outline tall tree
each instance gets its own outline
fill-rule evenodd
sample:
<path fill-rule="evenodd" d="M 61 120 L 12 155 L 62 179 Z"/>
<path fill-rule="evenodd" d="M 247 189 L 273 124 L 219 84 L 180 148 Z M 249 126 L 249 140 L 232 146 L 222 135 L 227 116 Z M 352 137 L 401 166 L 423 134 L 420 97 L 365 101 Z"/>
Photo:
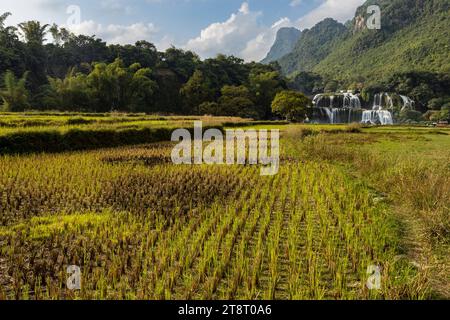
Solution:
<path fill-rule="evenodd" d="M 262 117 L 268 119 L 271 115 L 271 104 L 277 93 L 287 88 L 285 81 L 282 78 L 279 73 L 275 71 L 259 73 L 256 74 L 252 73 L 249 78 L 250 87 L 253 93 L 255 103 L 259 106 L 261 111 Z"/>
<path fill-rule="evenodd" d="M 150 79 L 151 75 L 151 70 L 147 68 L 143 68 L 138 64 L 134 64 L 127 68 L 120 59 L 116 59 L 113 63 L 109 64 L 101 63 L 96 64 L 93 71 L 88 75 L 87 80 L 88 86 L 92 93 L 92 97 L 95 111 L 100 112 L 106 112 L 118 110 L 121 111 L 135 111 L 142 108 L 151 101 L 149 101 L 153 94 L 156 86 L 155 82 Z"/>
<path fill-rule="evenodd" d="M 60 45 L 62 40 L 62 36 L 59 29 L 58 25 L 54 23 L 49 29 L 49 31 L 51 34 L 55 45 L 59 46 Z"/>
<path fill-rule="evenodd" d="M 246 118 L 250 118 L 257 119 L 261 117 L 261 113 L 257 109 L 254 104 L 250 90 L 246 87 L 242 85 L 243 86 L 225 86 L 221 89 L 222 95 L 219 100 L 220 111 L 220 115 L 227 116 L 236 116 Z"/>
<path fill-rule="evenodd" d="M 24 53 L 23 43 L 19 41 L 19 39 L 16 33 L 17 29 L 14 27 L 4 25 L 6 20 L 10 15 L 10 13 L 5 13 L 0 16 L 0 75 L 9 70 L 13 71 L 16 74 L 22 74 L 26 71 L 25 64 Z"/>
<path fill-rule="evenodd" d="M 46 39 L 45 38 L 49 25 L 47 24 L 43 25 L 38 21 L 29 21 L 19 24 L 19 27 L 27 43 L 34 43 L 42 45 Z"/>
<path fill-rule="evenodd" d="M 192 76 L 186 84 L 181 88 L 181 93 L 185 100 L 185 102 L 188 108 L 187 112 L 191 112 L 196 114 L 200 114 L 200 110 L 199 108 L 202 103 L 210 101 L 214 99 L 214 94 L 207 83 L 202 71 L 196 70 Z"/>
<path fill-rule="evenodd" d="M 17 111 L 23 111 L 29 106 L 28 101 L 29 94 L 25 86 L 27 74 L 26 72 L 19 80 L 14 75 L 11 71 L 7 71 L 4 76 L 4 88 L 0 90 L 0 96 L 3 101 L 3 110 L 16 112 Z"/>
<path fill-rule="evenodd" d="M 311 103 L 310 99 L 300 92 L 292 91 L 285 90 L 277 94 L 272 104 L 272 109 L 275 114 L 278 114 L 284 117 L 289 121 L 302 121 L 309 117 L 311 113 L 311 108 L 309 107 Z"/>
<path fill-rule="evenodd" d="M 0 30 L 4 30 L 5 26 L 5 22 L 8 17 L 12 15 L 11 14 L 10 12 L 7 12 L 0 15 Z"/>

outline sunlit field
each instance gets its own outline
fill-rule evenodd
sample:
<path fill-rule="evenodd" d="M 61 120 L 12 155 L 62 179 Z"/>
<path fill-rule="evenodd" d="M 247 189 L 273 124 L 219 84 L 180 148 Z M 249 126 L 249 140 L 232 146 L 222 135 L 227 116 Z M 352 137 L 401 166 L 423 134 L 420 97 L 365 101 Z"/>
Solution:
<path fill-rule="evenodd" d="M 418 299 L 450 297 L 450 166 L 450 130 L 445 128 L 379 127 L 245 123 L 244 128 L 281 129 L 281 167 L 277 176 L 260 176 L 258 166 L 199 165 L 195 166 L 173 165 L 170 156 L 173 144 L 167 141 L 76 151 L 23 153 L 19 155 L 4 149 L 0 159 L 0 299 L 322 299 Z M 194 118 L 179 119 L 119 116 L 115 118 L 78 115 L 74 119 L 93 120 L 79 127 L 108 126 L 108 130 L 119 130 L 120 126 L 166 126 L 170 128 L 192 125 Z M 22 117 L 1 117 L 0 134 L 6 136 L 15 130 L 34 130 Z M 81 266 L 82 286 L 80 291 L 68 291 L 66 268 L 70 265 Z M 64 128 L 73 117 L 48 115 L 36 126 L 43 130 L 47 127 Z M 367 286 L 369 266 L 379 266 L 381 270 L 381 289 L 371 291 Z M 237 127 L 239 119 L 210 119 L 209 125 Z"/>

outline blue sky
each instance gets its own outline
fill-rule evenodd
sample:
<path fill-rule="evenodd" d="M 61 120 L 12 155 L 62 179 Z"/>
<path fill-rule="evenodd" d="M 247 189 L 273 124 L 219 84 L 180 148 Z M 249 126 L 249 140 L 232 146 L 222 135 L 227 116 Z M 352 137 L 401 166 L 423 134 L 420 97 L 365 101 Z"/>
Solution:
<path fill-rule="evenodd" d="M 214 56 L 218 53 L 232 54 L 243 58 L 248 61 L 262 59 L 268 51 L 274 40 L 277 30 L 282 27 L 293 26 L 301 29 L 308 28 L 326 17 L 332 17 L 343 22 L 353 17 L 355 10 L 365 0 L 97 0 L 2 0 L 0 4 L 0 12 L 10 12 L 14 15 L 6 22 L 11 25 L 31 19 L 37 19 L 46 23 L 56 23 L 70 28 L 73 32 L 99 36 L 111 43 L 133 43 L 138 40 L 144 39 L 155 43 L 161 51 L 172 45 L 194 51 L 204 58 Z M 67 12 L 69 5 L 75 5 L 75 11 Z M 77 8 L 81 9 L 79 20 Z"/>

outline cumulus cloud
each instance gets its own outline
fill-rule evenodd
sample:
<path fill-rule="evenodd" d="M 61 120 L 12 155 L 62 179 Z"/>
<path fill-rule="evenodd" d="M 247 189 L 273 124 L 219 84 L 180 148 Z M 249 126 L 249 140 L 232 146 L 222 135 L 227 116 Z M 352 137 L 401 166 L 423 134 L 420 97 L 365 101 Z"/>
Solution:
<path fill-rule="evenodd" d="M 1 0 L 0 8 L 0 12 L 11 12 L 12 16 L 8 20 L 8 25 L 15 25 L 22 22 L 35 19 L 45 23 L 51 23 L 55 20 L 54 17 L 59 15 L 60 11 L 64 13 L 67 6 L 64 0 Z"/>
<path fill-rule="evenodd" d="M 333 18 L 340 22 L 344 22 L 350 19 L 354 16 L 357 7 L 363 4 L 366 0 L 327 0 L 321 4 L 321 5 L 304 16 L 297 21 L 297 26 L 302 29 L 306 28 L 310 28 L 319 22 L 326 18 Z"/>
<path fill-rule="evenodd" d="M 251 11 L 247 2 L 244 2 L 236 13 L 232 14 L 229 19 L 224 22 L 218 22 L 211 24 L 200 32 L 199 36 L 188 41 L 184 48 L 197 52 L 201 57 L 212 57 L 220 53 L 231 55 L 236 55 L 248 61 L 258 61 L 264 58 L 274 41 L 277 31 L 282 27 L 291 25 L 289 19 L 284 18 L 269 27 L 265 26 L 259 22 L 263 12 L 255 11 Z"/>
<path fill-rule="evenodd" d="M 151 23 L 136 23 L 129 25 L 121 25 L 115 24 L 103 25 L 91 20 L 88 21 L 84 21 L 79 24 L 70 26 L 70 31 L 76 34 L 93 35 L 101 38 L 109 43 L 116 44 L 133 44 L 137 41 L 142 40 L 151 40 L 151 37 L 157 33 L 157 28 Z"/>

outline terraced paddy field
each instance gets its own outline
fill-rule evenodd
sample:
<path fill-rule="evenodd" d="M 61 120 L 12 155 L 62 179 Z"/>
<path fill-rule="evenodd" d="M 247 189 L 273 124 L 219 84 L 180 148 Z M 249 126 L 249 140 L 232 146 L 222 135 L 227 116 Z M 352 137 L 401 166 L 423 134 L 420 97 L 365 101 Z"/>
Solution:
<path fill-rule="evenodd" d="M 165 141 L 90 150 L 17 154 L 6 151 L 0 158 L 0 299 L 409 299 L 450 298 L 450 130 L 443 128 L 362 128 L 358 126 L 319 126 L 246 123 L 245 128 L 278 128 L 282 130 L 280 171 L 276 176 L 261 177 L 258 166 L 197 165 L 193 166 L 173 165 L 170 156 L 173 144 Z M 81 266 L 81 290 L 67 290 L 67 268 L 71 265 Z M 369 289 L 367 283 L 371 276 L 367 271 L 374 267 L 380 269 L 380 287 Z"/>

